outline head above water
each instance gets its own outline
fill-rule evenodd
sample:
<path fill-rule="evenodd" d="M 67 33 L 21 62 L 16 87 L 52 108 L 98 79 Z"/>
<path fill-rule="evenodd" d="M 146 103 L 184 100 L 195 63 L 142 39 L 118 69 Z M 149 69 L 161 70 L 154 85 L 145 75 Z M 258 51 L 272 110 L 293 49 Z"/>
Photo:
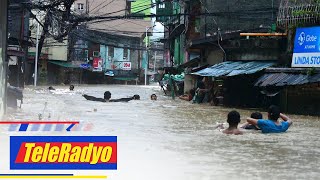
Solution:
<path fill-rule="evenodd" d="M 104 99 L 107 100 L 111 99 L 111 93 L 108 91 L 107 90 L 104 94 Z"/>
<path fill-rule="evenodd" d="M 234 111 L 229 112 L 227 117 L 227 121 L 230 127 L 231 126 L 238 126 L 238 125 L 240 122 L 240 116 L 239 112 L 238 112 L 234 110 Z"/>
<path fill-rule="evenodd" d="M 133 100 L 140 100 L 140 96 L 137 94 L 136 93 L 133 97 Z"/>
<path fill-rule="evenodd" d="M 157 100 L 157 98 L 156 94 L 152 94 L 151 96 L 151 100 Z"/>
<path fill-rule="evenodd" d="M 51 86 L 47 89 L 52 90 L 56 90 Z"/>
<path fill-rule="evenodd" d="M 254 119 L 263 119 L 263 115 L 259 112 L 255 112 L 253 113 L 252 113 L 250 117 Z"/>
<path fill-rule="evenodd" d="M 270 120 L 277 121 L 280 116 L 280 108 L 278 106 L 272 105 L 271 105 L 268 110 L 268 117 Z"/>
<path fill-rule="evenodd" d="M 69 90 L 72 91 L 74 90 L 74 85 L 70 85 Z"/>

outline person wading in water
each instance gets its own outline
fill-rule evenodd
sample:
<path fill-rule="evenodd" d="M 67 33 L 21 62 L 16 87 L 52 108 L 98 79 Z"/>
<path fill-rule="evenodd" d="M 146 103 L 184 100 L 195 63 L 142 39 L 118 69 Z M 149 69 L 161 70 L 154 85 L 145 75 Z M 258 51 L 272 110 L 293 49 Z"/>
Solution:
<path fill-rule="evenodd" d="M 140 96 L 138 95 L 137 94 L 129 98 L 112 99 L 111 98 L 111 93 L 108 91 L 107 90 L 104 94 L 104 98 L 99 98 L 92 96 L 91 96 L 84 94 L 83 97 L 87 100 L 91 101 L 106 102 L 128 102 L 132 100 L 140 100 Z"/>

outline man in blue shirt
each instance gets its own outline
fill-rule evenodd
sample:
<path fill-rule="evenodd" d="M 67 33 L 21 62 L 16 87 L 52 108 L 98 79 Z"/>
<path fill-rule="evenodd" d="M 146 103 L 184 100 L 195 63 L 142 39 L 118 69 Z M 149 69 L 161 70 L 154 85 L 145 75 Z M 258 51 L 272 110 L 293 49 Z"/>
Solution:
<path fill-rule="evenodd" d="M 279 107 L 273 105 L 269 107 L 268 114 L 268 120 L 260 119 L 247 118 L 247 122 L 250 124 L 258 126 L 262 131 L 262 133 L 279 133 L 287 131 L 287 130 L 292 124 L 292 120 L 288 117 L 280 112 L 280 111 Z M 279 116 L 283 121 L 280 122 L 278 119 L 279 119 Z"/>

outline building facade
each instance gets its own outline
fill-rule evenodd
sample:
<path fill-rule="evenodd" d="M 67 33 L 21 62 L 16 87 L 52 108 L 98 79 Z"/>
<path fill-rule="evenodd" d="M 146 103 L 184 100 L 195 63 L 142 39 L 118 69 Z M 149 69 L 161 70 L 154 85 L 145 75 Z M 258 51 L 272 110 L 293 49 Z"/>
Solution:
<path fill-rule="evenodd" d="M 157 8 L 158 21 L 164 24 L 166 30 L 164 42 L 165 42 L 166 58 L 170 65 L 179 69 L 182 68 L 186 74 L 184 84 L 184 91 L 187 91 L 195 87 L 197 76 L 207 76 L 210 82 L 211 86 L 217 87 L 216 84 L 220 86 L 224 94 L 224 101 L 225 105 L 254 107 L 259 104 L 260 97 L 256 98 L 259 93 L 259 89 L 255 88 L 253 83 L 259 76 L 260 68 L 255 69 L 253 74 L 247 75 L 241 73 L 234 76 L 227 73 L 218 74 L 196 73 L 201 70 L 214 65 L 230 67 L 238 63 L 249 63 L 243 66 L 249 68 L 253 63 L 258 67 L 265 67 L 266 63 L 271 64 L 278 61 L 285 49 L 282 45 L 285 38 L 282 36 L 274 36 L 276 30 L 276 24 L 280 1 L 276 0 L 272 1 L 267 1 L 261 0 L 250 3 L 243 1 L 237 1 L 235 6 L 233 1 L 228 2 L 219 0 L 170 1 L 158 1 Z M 235 91 L 235 86 L 239 89 L 243 89 L 243 91 Z M 252 33 L 244 37 L 243 33 Z M 249 101 L 249 99 L 256 99 L 256 102 Z M 216 67 L 211 71 L 218 71 Z M 264 36 L 258 35 L 264 32 Z M 230 62 L 231 66 L 224 62 Z M 236 92 L 241 94 L 235 95 Z M 212 70 L 210 68 L 205 71 Z"/>
<path fill-rule="evenodd" d="M 143 72 L 142 66 L 145 61 L 144 57 L 145 52 L 144 39 L 150 33 L 146 33 L 146 28 L 150 27 L 151 23 L 151 19 L 146 19 L 142 16 L 150 14 L 151 5 L 151 1 L 139 1 L 133 2 L 124 0 L 108 2 L 100 0 L 91 2 L 78 0 L 74 3 L 74 11 L 81 15 L 93 17 L 96 16 L 106 16 L 141 15 L 141 18 L 131 19 L 121 19 L 117 18 L 110 20 L 96 20 L 85 23 L 80 26 L 72 33 L 72 38 L 69 38 L 69 54 L 68 59 L 81 65 L 82 64 L 84 82 L 94 83 L 110 81 L 114 82 L 123 80 L 127 81 L 140 79 L 141 75 Z"/>
<path fill-rule="evenodd" d="M 29 18 L 30 14 L 28 10 L 24 8 L 23 4 L 31 1 L 27 0 L 19 1 L 17 0 L 9 0 L 8 13 L 8 54 L 7 59 L 8 57 L 8 63 L 9 67 L 7 72 L 9 77 L 8 83 L 13 86 L 23 88 L 26 76 L 26 70 L 28 54 L 28 47 L 32 44 L 29 40 Z"/>

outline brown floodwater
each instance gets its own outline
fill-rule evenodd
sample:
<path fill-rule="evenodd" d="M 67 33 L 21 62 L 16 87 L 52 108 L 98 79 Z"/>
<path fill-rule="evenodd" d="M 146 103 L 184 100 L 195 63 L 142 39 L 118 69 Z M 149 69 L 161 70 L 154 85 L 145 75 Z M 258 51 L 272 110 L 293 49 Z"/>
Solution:
<path fill-rule="evenodd" d="M 219 130 L 215 129 L 217 123 L 225 122 L 227 114 L 232 109 L 221 107 L 195 104 L 177 99 L 173 100 L 169 97 L 163 95 L 159 88 L 155 86 L 89 85 L 75 86 L 75 91 L 70 93 L 67 86 L 57 86 L 55 91 L 50 91 L 43 87 L 27 87 L 24 91 L 25 98 L 21 108 L 16 111 L 9 110 L 6 118 L 12 120 L 37 120 L 40 113 L 45 120 L 77 120 L 83 123 L 93 123 L 92 131 L 86 132 L 27 132 L 28 135 L 111 135 L 118 136 L 118 171 L 96 171 L 91 173 L 106 175 L 111 179 L 164 179 L 181 180 L 242 179 L 320 179 L 320 117 L 289 115 L 295 123 L 286 133 L 278 134 L 264 134 L 254 131 L 245 131 L 244 135 L 238 136 L 222 134 Z M 87 101 L 80 95 L 84 93 L 101 97 L 106 90 L 111 91 L 113 98 L 128 97 L 138 93 L 141 97 L 141 101 L 131 101 L 127 103 L 104 103 Z M 243 120 L 255 110 L 244 110 L 238 109 Z M 158 101 L 151 101 L 149 96 L 154 93 L 158 95 Z M 59 173 L 68 173 L 65 171 L 55 171 Z M 266 112 L 262 113 L 266 118 Z"/>

